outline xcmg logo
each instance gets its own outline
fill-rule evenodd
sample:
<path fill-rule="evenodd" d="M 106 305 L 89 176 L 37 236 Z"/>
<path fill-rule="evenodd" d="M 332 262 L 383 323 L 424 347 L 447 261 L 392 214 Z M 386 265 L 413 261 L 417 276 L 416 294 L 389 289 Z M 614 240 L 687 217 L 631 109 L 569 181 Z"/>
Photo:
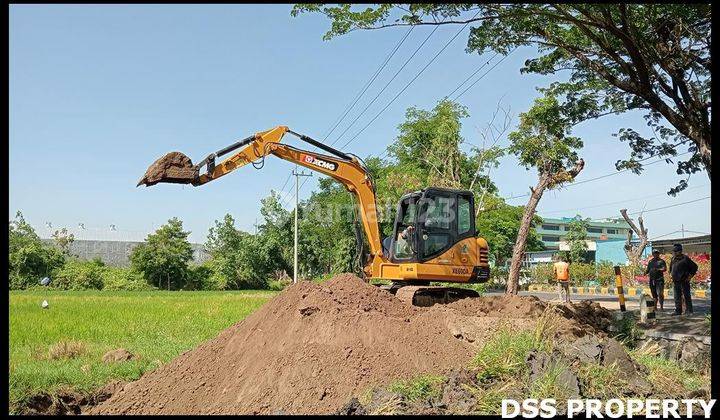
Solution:
<path fill-rule="evenodd" d="M 309 164 L 325 169 L 329 170 L 334 171 L 336 170 L 338 165 L 336 163 L 323 160 L 311 155 L 303 154 L 301 156 L 301 160 Z"/>

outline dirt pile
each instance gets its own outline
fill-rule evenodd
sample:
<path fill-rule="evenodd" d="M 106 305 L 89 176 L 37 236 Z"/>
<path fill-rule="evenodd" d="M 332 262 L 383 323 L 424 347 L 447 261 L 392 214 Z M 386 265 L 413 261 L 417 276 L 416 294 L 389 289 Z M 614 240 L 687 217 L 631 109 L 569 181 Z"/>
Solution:
<path fill-rule="evenodd" d="M 531 328 L 546 306 L 537 299 L 517 297 L 491 297 L 459 301 L 449 305 L 426 308 L 409 307 L 390 294 L 351 275 L 341 275 L 323 284 L 302 282 L 288 288 L 252 315 L 222 332 L 218 336 L 126 386 L 107 401 L 91 410 L 91 414 L 161 414 L 332 413 L 341 408 L 350 398 L 374 386 L 427 373 L 441 374 L 466 365 L 480 345 L 500 327 Z M 577 323 L 568 321 L 568 328 L 577 327 Z"/>
<path fill-rule="evenodd" d="M 196 177 L 196 171 L 192 163 L 191 159 L 182 153 L 178 152 L 171 152 L 158 159 L 149 167 L 136 186 L 144 185 L 149 186 L 154 185 L 161 181 L 173 183 L 189 183 Z"/>

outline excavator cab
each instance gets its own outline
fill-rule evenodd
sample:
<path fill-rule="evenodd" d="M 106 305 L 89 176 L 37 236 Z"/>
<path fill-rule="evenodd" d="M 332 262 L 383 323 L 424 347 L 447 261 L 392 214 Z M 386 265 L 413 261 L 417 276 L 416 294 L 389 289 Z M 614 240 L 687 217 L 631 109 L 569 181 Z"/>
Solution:
<path fill-rule="evenodd" d="M 459 242 L 475 235 L 474 220 L 474 195 L 469 191 L 438 188 L 428 188 L 402 196 L 398 205 L 393 234 L 390 241 L 389 252 L 390 260 L 395 263 L 422 263 L 436 258 L 452 248 Z"/>

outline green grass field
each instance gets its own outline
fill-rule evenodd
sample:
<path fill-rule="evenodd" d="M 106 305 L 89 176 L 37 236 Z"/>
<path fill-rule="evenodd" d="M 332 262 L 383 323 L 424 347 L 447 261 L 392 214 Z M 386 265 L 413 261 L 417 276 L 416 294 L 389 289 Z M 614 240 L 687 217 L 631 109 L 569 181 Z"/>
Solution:
<path fill-rule="evenodd" d="M 52 392 L 65 388 L 89 392 L 115 379 L 133 380 L 217 334 L 254 311 L 274 296 L 276 292 L 260 291 L 217 292 L 90 292 L 24 291 L 10 293 L 10 395 L 11 410 L 29 396 L 41 391 Z M 137 360 L 107 364 L 100 361 L 106 351 L 124 348 L 137 356 Z M 45 298 L 51 307 L 45 310 L 40 307 Z"/>

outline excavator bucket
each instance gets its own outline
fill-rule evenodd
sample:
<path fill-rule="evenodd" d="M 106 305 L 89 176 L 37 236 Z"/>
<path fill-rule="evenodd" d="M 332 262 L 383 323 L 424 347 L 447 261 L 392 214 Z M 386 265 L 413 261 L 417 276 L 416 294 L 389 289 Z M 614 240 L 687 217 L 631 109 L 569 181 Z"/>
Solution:
<path fill-rule="evenodd" d="M 190 184 L 194 182 L 198 176 L 199 168 L 193 166 L 191 159 L 184 154 L 179 152 L 170 152 L 155 161 L 148 169 L 136 186 L 142 185 L 151 186 L 161 182 L 168 183 Z"/>

